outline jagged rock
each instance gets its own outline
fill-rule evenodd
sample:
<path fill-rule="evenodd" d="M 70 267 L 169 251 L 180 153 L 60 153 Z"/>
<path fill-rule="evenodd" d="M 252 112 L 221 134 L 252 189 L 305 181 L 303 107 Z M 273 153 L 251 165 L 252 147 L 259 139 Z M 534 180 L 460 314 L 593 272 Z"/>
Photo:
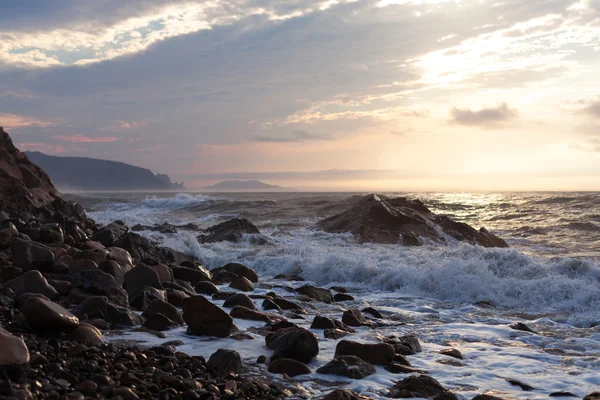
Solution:
<path fill-rule="evenodd" d="M 130 299 L 130 304 L 132 308 L 141 311 L 146 309 L 153 301 L 158 299 L 162 301 L 167 302 L 166 292 L 163 290 L 159 290 L 155 288 L 151 287 L 145 287 L 141 292 L 137 293 L 134 297 Z"/>
<path fill-rule="evenodd" d="M 234 350 L 224 349 L 219 349 L 211 355 L 206 365 L 207 368 L 215 371 L 221 375 L 225 375 L 231 372 L 238 374 L 242 372 L 243 366 L 240 356 L 238 352 Z"/>
<path fill-rule="evenodd" d="M 24 364 L 29 362 L 30 356 L 28 349 L 24 341 L 20 338 L 14 336 L 4 329 L 0 328 L 0 366 L 12 364 Z"/>
<path fill-rule="evenodd" d="M 256 307 L 254 303 L 247 295 L 240 293 L 236 293 L 225 300 L 223 307 L 233 307 L 237 305 L 253 310 L 256 310 Z"/>
<path fill-rule="evenodd" d="M 229 272 L 238 276 L 242 276 L 255 283 L 258 282 L 258 276 L 256 272 L 251 268 L 239 263 L 229 263 L 225 265 L 225 266 L 211 270 L 212 275 L 217 275 L 223 271 Z"/>
<path fill-rule="evenodd" d="M 246 278 L 242 276 L 240 276 L 231 282 L 229 286 L 230 288 L 246 292 L 249 292 L 254 290 L 254 286 L 251 281 Z"/>
<path fill-rule="evenodd" d="M 384 342 L 390 344 L 394 347 L 395 352 L 402 355 L 412 355 L 421 352 L 422 350 L 421 346 L 418 339 L 413 336 L 409 335 L 407 336 L 397 337 L 393 336 L 389 336 L 383 339 Z"/>
<path fill-rule="evenodd" d="M 310 374 L 311 372 L 310 368 L 303 363 L 299 361 L 293 359 L 285 358 L 281 358 L 273 361 L 269 364 L 268 369 L 269 372 L 277 374 L 285 374 L 291 377 L 294 377 L 299 375 Z"/>
<path fill-rule="evenodd" d="M 128 226 L 122 221 L 117 220 L 101 228 L 93 235 L 92 234 L 91 240 L 96 241 L 100 243 L 106 247 L 112 246 L 116 242 L 122 238 L 129 230 Z"/>
<path fill-rule="evenodd" d="M 175 328 L 179 325 L 166 316 L 159 312 L 153 314 L 143 323 L 142 327 L 148 329 L 152 331 L 160 332 L 168 330 Z"/>
<path fill-rule="evenodd" d="M 309 285 L 305 285 L 295 290 L 299 293 L 314 300 L 320 301 L 326 303 L 333 303 L 333 298 L 332 293 L 327 289 L 319 288 Z"/>
<path fill-rule="evenodd" d="M 368 325 L 367 321 L 360 311 L 354 308 L 345 311 L 342 316 L 342 322 L 349 326 L 353 326 L 357 327 L 359 326 Z"/>
<path fill-rule="evenodd" d="M 506 242 L 483 228 L 478 231 L 466 224 L 454 221 L 446 216 L 433 214 L 420 200 L 410 200 L 404 197 L 390 198 L 381 195 L 369 194 L 355 201 L 350 209 L 337 215 L 324 219 L 317 223 L 317 227 L 327 232 L 334 233 L 351 232 L 360 243 L 369 242 L 389 244 L 402 244 L 410 246 L 423 245 L 423 238 L 440 243 L 446 243 L 445 238 L 439 233 L 442 232 L 458 240 L 487 247 L 508 247 Z"/>
<path fill-rule="evenodd" d="M 79 321 L 77 317 L 59 305 L 49 300 L 34 297 L 27 300 L 22 309 L 22 312 L 30 326 L 37 331 L 58 331 L 72 329 L 78 327 Z"/>
<path fill-rule="evenodd" d="M 127 292 L 119 284 L 112 275 L 108 274 L 97 269 L 86 269 L 88 270 L 83 270 L 74 276 L 71 284 L 73 288 L 80 288 L 88 293 L 96 295 L 106 296 L 111 302 L 120 306 L 127 307 L 129 304 L 129 300 Z"/>
<path fill-rule="evenodd" d="M 84 322 L 81 322 L 77 328 L 76 328 L 67 335 L 66 339 L 70 341 L 74 341 L 82 344 L 94 346 L 99 346 L 104 342 L 102 333 L 99 329 L 92 325 Z"/>
<path fill-rule="evenodd" d="M 354 332 L 354 330 L 342 322 L 334 319 L 318 315 L 315 316 L 311 325 L 310 329 L 337 329 L 348 332 Z"/>
<path fill-rule="evenodd" d="M 354 379 L 362 379 L 376 372 L 375 368 L 370 364 L 358 357 L 349 355 L 338 356 L 321 368 L 317 369 L 318 373 L 333 375 L 339 375 Z"/>
<path fill-rule="evenodd" d="M 337 344 L 335 354 L 336 358 L 343 355 L 351 355 L 356 356 L 369 363 L 375 365 L 389 365 L 394 359 L 395 352 L 393 346 L 385 343 L 370 344 L 365 344 L 347 340 L 342 340 Z"/>
<path fill-rule="evenodd" d="M 125 273 L 129 271 L 132 267 L 124 267 L 120 265 L 117 261 L 111 260 L 105 260 L 98 265 L 99 270 L 111 275 L 115 280 L 118 284 L 122 286 L 124 282 Z"/>
<path fill-rule="evenodd" d="M 73 314 L 79 318 L 84 320 L 99 319 L 105 320 L 115 327 L 129 327 L 141 325 L 142 321 L 141 317 L 136 313 L 123 307 L 117 306 L 109 302 L 108 298 L 103 296 L 91 296 L 83 301 L 73 310 Z"/>
<path fill-rule="evenodd" d="M 230 335 L 233 325 L 233 320 L 227 313 L 217 306 L 212 303 L 203 296 L 195 296 L 184 299 L 182 303 L 183 313 L 183 318 L 188 326 L 188 330 L 191 334 L 203 336 L 207 336 L 226 337 Z"/>
<path fill-rule="evenodd" d="M 268 348 L 274 351 L 271 360 L 275 360 L 279 358 L 290 358 L 304 363 L 308 363 L 318 354 L 319 350 L 318 341 L 315 335 L 309 331 L 303 328 L 296 328 L 292 327 L 278 330 L 267 335 L 265 339 Z"/>
<path fill-rule="evenodd" d="M 210 227 L 204 230 L 198 237 L 198 241 L 201 243 L 212 243 L 224 241 L 235 242 L 239 242 L 245 234 L 251 234 L 260 235 L 260 231 L 258 229 L 252 222 L 245 218 L 235 218 Z"/>
<path fill-rule="evenodd" d="M 11 249 L 13 256 L 13 263 L 17 266 L 26 269 L 47 269 L 51 267 L 54 261 L 54 255 L 50 249 L 50 248 L 42 244 L 14 237 L 11 244 Z"/>
<path fill-rule="evenodd" d="M 210 295 L 211 296 L 214 294 L 219 292 L 219 290 L 212 282 L 208 281 L 202 281 L 197 283 L 194 287 L 195 291 L 200 294 Z"/>
<path fill-rule="evenodd" d="M 56 290 L 51 285 L 50 286 L 45 278 L 39 271 L 35 270 L 26 273 L 14 279 L 4 283 L 5 287 L 10 289 L 18 296 L 24 293 L 38 293 L 43 295 L 53 300 L 58 294 Z"/>
<path fill-rule="evenodd" d="M 396 398 L 410 398 L 414 397 L 427 398 L 435 398 L 443 394 L 447 391 L 437 380 L 427 375 L 419 375 L 417 376 L 410 376 L 395 384 L 394 386 L 390 391 L 389 397 Z"/>

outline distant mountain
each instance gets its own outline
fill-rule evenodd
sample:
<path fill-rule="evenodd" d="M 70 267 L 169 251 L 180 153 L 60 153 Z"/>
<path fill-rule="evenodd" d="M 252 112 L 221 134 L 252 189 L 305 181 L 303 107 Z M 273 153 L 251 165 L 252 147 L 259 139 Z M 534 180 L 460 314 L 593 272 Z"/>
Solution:
<path fill-rule="evenodd" d="M 149 170 L 120 162 L 80 157 L 60 157 L 47 155 L 39 152 L 25 152 L 32 162 L 42 168 L 50 177 L 56 186 L 61 190 L 113 191 L 130 190 L 177 190 L 184 189 L 183 183 L 172 183 L 169 176 L 161 174 L 154 174 Z"/>
<path fill-rule="evenodd" d="M 232 180 L 228 181 L 223 181 L 216 184 L 205 187 L 204 189 L 211 190 L 234 191 L 269 191 L 284 190 L 286 189 L 280 186 L 267 184 L 263 182 L 256 180 L 241 181 L 239 180 Z"/>

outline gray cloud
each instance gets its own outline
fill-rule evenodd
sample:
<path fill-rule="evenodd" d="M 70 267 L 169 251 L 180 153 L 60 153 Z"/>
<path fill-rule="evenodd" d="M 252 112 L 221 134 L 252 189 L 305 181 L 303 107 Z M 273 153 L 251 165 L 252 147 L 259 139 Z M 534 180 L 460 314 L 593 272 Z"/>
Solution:
<path fill-rule="evenodd" d="M 301 130 L 294 130 L 291 135 L 287 136 L 272 136 L 262 135 L 258 134 L 251 137 L 251 141 L 262 142 L 283 143 L 287 143 L 311 141 L 332 140 L 332 137 L 325 135 L 320 135 L 312 134 L 308 132 Z"/>
<path fill-rule="evenodd" d="M 518 111 L 509 107 L 506 103 L 502 103 L 495 107 L 484 108 L 477 110 L 453 108 L 450 114 L 450 123 L 468 126 L 477 126 L 491 128 L 499 127 L 506 123 L 516 119 L 519 115 Z"/>
<path fill-rule="evenodd" d="M 596 118 L 600 119 L 600 100 L 598 100 L 593 102 L 579 110 L 578 111 L 580 114 L 596 119 Z"/>

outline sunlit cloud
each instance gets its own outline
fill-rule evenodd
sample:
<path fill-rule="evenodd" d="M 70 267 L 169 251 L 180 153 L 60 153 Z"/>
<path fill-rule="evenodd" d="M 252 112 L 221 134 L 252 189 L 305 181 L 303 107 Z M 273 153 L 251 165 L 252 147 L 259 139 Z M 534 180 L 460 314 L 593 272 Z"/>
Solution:
<path fill-rule="evenodd" d="M 294 130 L 291 135 L 279 136 L 255 135 L 251 137 L 252 141 L 260 142 L 287 143 L 295 143 L 309 141 L 332 140 L 331 136 L 325 135 L 319 135 L 310 133 L 306 131 L 300 130 Z"/>
<path fill-rule="evenodd" d="M 122 139 L 115 137 L 97 137 L 93 138 L 80 134 L 76 135 L 69 136 L 63 135 L 58 135 L 53 137 L 59 140 L 76 143 L 107 143 L 116 142 Z"/>
<path fill-rule="evenodd" d="M 0 113 L 0 126 L 1 126 L 7 129 L 19 128 L 30 127 L 30 126 L 45 127 L 53 125 L 53 123 L 48 121 L 42 121 L 42 120 L 26 116 L 13 114 L 4 114 Z"/>
<path fill-rule="evenodd" d="M 453 108 L 450 113 L 449 123 L 470 126 L 476 126 L 492 128 L 499 127 L 508 122 L 515 120 L 519 115 L 518 111 L 509 107 L 505 102 L 495 107 L 483 108 L 477 110 Z"/>

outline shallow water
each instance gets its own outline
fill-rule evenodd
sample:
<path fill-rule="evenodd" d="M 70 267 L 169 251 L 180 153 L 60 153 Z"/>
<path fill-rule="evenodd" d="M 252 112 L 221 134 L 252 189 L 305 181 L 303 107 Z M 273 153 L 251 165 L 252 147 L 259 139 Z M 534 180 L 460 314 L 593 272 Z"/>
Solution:
<path fill-rule="evenodd" d="M 428 371 L 433 377 L 465 399 L 486 391 L 510 398 L 542 398 L 555 391 L 569 391 L 581 396 L 600 387 L 600 209 L 600 193 L 402 194 L 422 201 L 436 213 L 444 213 L 476 227 L 484 226 L 507 240 L 511 249 L 489 249 L 458 243 L 408 248 L 393 245 L 357 244 L 350 235 L 335 235 L 317 231 L 312 227 L 317 220 L 348 208 L 349 194 L 298 193 L 201 195 L 197 194 L 102 194 L 77 195 L 93 218 L 102 224 L 120 218 L 131 225 L 163 223 L 182 224 L 192 222 L 205 227 L 234 216 L 248 216 L 275 244 L 267 246 L 252 245 L 250 241 L 201 245 L 194 239 L 198 232 L 180 230 L 177 234 L 142 233 L 163 244 L 196 256 L 210 269 L 232 261 L 242 262 L 257 270 L 267 285 L 299 286 L 295 283 L 268 280 L 274 275 L 299 272 L 307 280 L 323 286 L 342 285 L 357 299 L 344 305 L 319 306 L 318 313 L 340 318 L 344 308 L 372 306 L 386 313 L 388 327 L 375 329 L 361 328 L 350 340 L 375 341 L 377 335 L 414 334 L 423 342 L 423 352 L 408 358 L 414 367 Z M 379 368 L 377 374 L 359 381 L 316 374 L 298 378 L 310 398 L 330 389 L 332 380 L 376 398 L 382 397 L 395 381 L 404 378 Z M 179 350 L 208 357 L 219 347 L 237 348 L 250 365 L 262 354 L 269 355 L 262 337 L 253 334 L 257 340 L 240 342 L 229 339 L 210 341 L 185 336 L 183 328 L 169 333 L 169 340 L 180 339 L 187 343 Z M 337 341 L 323 339 L 318 359 L 309 365 L 313 371 L 332 358 Z M 453 346 L 464 354 L 463 366 L 441 364 L 449 359 L 436 351 Z M 525 322 L 542 335 L 511 330 L 508 325 L 516 321 Z M 536 388 L 530 393 L 508 383 L 507 378 L 518 379 Z M 131 333 L 124 336 L 153 343 L 162 341 L 145 333 Z M 291 320 L 307 328 L 318 311 L 311 310 L 305 321 Z M 490 309 L 474 306 L 475 301 L 491 301 L 497 308 Z M 240 328 L 263 324 L 235 320 Z M 274 288 L 283 295 L 292 296 L 283 287 Z M 259 294 L 271 289 L 256 289 Z M 314 331 L 321 339 L 323 331 Z"/>

